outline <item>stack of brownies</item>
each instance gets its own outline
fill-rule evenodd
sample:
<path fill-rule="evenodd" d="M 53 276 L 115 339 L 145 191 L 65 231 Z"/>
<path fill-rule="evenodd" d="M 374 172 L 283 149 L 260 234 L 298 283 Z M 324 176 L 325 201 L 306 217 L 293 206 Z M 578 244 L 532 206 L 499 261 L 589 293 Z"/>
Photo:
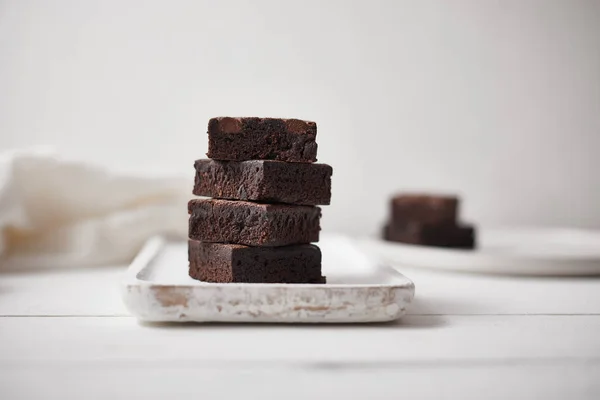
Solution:
<path fill-rule="evenodd" d="M 385 240 L 418 245 L 454 248 L 471 249 L 475 248 L 475 230 L 473 226 L 458 222 L 459 199 L 457 197 L 410 194 L 401 194 L 392 198 L 390 203 L 391 219 L 384 227 L 382 236 Z"/>
<path fill-rule="evenodd" d="M 309 244 L 319 240 L 321 209 L 315 205 L 330 205 L 332 168 L 328 165 L 315 163 L 317 154 L 316 123 L 294 119 L 220 117 L 211 119 L 208 125 L 209 148 L 207 154 L 209 158 L 195 161 L 196 174 L 193 194 L 212 199 L 193 199 L 188 203 L 189 221 L 189 274 L 192 278 L 207 282 L 282 283 L 326 283 L 321 271 L 321 253 L 319 247 Z"/>

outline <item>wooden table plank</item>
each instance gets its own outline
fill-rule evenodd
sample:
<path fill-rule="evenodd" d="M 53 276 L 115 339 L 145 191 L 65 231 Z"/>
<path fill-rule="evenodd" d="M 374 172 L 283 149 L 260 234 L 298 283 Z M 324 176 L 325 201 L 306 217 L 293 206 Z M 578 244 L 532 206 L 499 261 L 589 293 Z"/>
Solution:
<path fill-rule="evenodd" d="M 104 362 L 109 361 L 163 361 L 192 362 L 196 365 L 230 365 L 234 363 L 271 363 L 312 365 L 363 364 L 388 366 L 434 365 L 438 363 L 465 365 L 486 363 L 491 365 L 590 362 L 600 362 L 600 316 L 408 316 L 401 324 L 389 325 L 304 326 L 260 325 L 180 325 L 140 326 L 134 318 L 92 317 L 41 318 L 35 317 L 0 317 L 0 364 L 5 365 L 21 365 Z"/>
<path fill-rule="evenodd" d="M 123 266 L 107 266 L 77 269 L 43 270 L 20 273 L 0 273 L 0 315 L 124 315 L 128 314 L 121 300 L 119 288 L 120 281 L 127 267 Z"/>
<path fill-rule="evenodd" d="M 567 399 L 596 400 L 600 394 L 600 364 L 501 366 L 476 366 L 469 368 L 445 365 L 391 369 L 349 368 L 282 368 L 277 364 L 273 367 L 257 365 L 235 366 L 199 366 L 160 361 L 133 366 L 115 361 L 110 364 L 80 366 L 30 367 L 0 367 L 0 390 L 6 399 L 17 400 L 43 399 L 76 400 L 130 399 L 135 398 L 151 400 L 198 398 L 209 399 L 259 399 L 263 400 L 300 399 L 393 399 L 406 398 L 479 400 L 484 399 Z"/>
<path fill-rule="evenodd" d="M 403 268 L 399 270 L 414 281 L 416 288 L 416 303 L 408 312 L 418 314 L 464 314 L 468 315 L 489 314 L 600 314 L 600 277 L 567 278 L 490 276 L 425 270 L 417 268 Z"/>

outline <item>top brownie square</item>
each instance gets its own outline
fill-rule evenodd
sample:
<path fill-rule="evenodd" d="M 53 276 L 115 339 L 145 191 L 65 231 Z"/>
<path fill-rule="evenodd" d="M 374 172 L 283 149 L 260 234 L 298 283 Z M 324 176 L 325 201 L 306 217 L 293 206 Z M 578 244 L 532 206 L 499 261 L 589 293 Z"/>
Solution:
<path fill-rule="evenodd" d="M 289 162 L 311 163 L 317 161 L 317 145 L 316 141 L 317 127 L 315 122 L 296 119 L 286 119 L 243 117 L 219 117 L 210 119 L 208 126 L 209 143 L 207 156 L 212 159 L 219 160 L 244 161 L 249 160 L 275 160 Z"/>

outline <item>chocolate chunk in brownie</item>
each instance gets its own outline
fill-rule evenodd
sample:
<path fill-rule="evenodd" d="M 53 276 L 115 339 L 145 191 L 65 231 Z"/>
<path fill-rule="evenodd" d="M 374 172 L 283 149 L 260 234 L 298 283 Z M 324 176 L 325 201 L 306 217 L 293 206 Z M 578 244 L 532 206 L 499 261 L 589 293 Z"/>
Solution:
<path fill-rule="evenodd" d="M 391 208 L 392 220 L 396 225 L 401 225 L 412 222 L 427 224 L 455 224 L 457 219 L 458 209 L 458 197 L 409 194 L 404 194 L 393 197 L 391 201 Z"/>
<path fill-rule="evenodd" d="M 438 247 L 443 247 L 469 249 L 473 249 L 476 245 L 475 234 L 475 227 L 468 225 L 436 225 L 413 223 L 409 223 L 402 226 L 391 224 L 385 226 L 383 230 L 383 238 L 388 241 L 392 241 L 410 244 Z"/>
<path fill-rule="evenodd" d="M 287 119 L 244 117 L 218 117 L 209 120 L 208 129 L 209 143 L 207 156 L 212 159 L 240 161 L 251 160 L 276 160 L 290 162 L 301 162 L 310 163 L 316 161 L 317 151 L 317 145 L 316 141 L 317 127 L 315 122 L 295 119 Z"/>
<path fill-rule="evenodd" d="M 312 245 L 298 245 L 279 247 L 252 247 L 235 244 L 205 243 L 189 239 L 188 251 L 189 263 L 189 275 L 195 279 L 208 282 L 225 283 L 237 282 L 242 283 L 325 283 L 325 278 L 321 274 L 321 253 L 319 247 Z"/>
<path fill-rule="evenodd" d="M 314 242 L 319 241 L 320 221 L 321 212 L 319 207 L 278 204 L 264 204 L 242 201 L 235 201 L 208 199 L 195 199 L 188 202 L 189 220 L 189 238 L 206 242 L 229 243 L 242 244 L 250 246 L 281 246 Z"/>
<path fill-rule="evenodd" d="M 325 164 L 288 163 L 277 161 L 256 160 L 239 162 L 233 161 L 220 161 L 203 159 L 195 162 L 196 175 L 193 193 L 199 196 L 211 197 L 225 199 L 248 200 L 269 203 L 281 203 L 305 205 L 330 205 L 332 168 Z"/>

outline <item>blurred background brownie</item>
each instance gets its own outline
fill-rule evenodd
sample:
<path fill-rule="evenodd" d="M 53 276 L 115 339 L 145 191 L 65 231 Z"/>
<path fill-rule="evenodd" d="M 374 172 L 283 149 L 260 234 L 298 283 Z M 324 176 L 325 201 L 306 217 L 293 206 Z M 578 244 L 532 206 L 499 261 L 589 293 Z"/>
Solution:
<path fill-rule="evenodd" d="M 410 221 L 419 223 L 438 224 L 453 224 L 457 222 L 458 206 L 459 201 L 457 197 L 449 196 L 438 196 L 418 194 L 401 194 L 392 198 L 391 205 L 392 220 L 396 223 L 403 224 Z"/>
<path fill-rule="evenodd" d="M 383 233 L 385 240 L 418 245 L 470 249 L 475 248 L 475 231 L 473 226 L 467 225 L 461 225 L 459 226 L 451 224 L 445 225 L 437 225 L 413 223 L 409 223 L 403 226 L 393 225 L 385 225 Z"/>
<path fill-rule="evenodd" d="M 390 201 L 390 217 L 383 229 L 382 235 L 384 240 L 417 245 L 452 248 L 473 249 L 476 245 L 476 230 L 472 225 L 459 223 L 459 200 L 457 196 L 405 193 L 394 196 Z"/>

